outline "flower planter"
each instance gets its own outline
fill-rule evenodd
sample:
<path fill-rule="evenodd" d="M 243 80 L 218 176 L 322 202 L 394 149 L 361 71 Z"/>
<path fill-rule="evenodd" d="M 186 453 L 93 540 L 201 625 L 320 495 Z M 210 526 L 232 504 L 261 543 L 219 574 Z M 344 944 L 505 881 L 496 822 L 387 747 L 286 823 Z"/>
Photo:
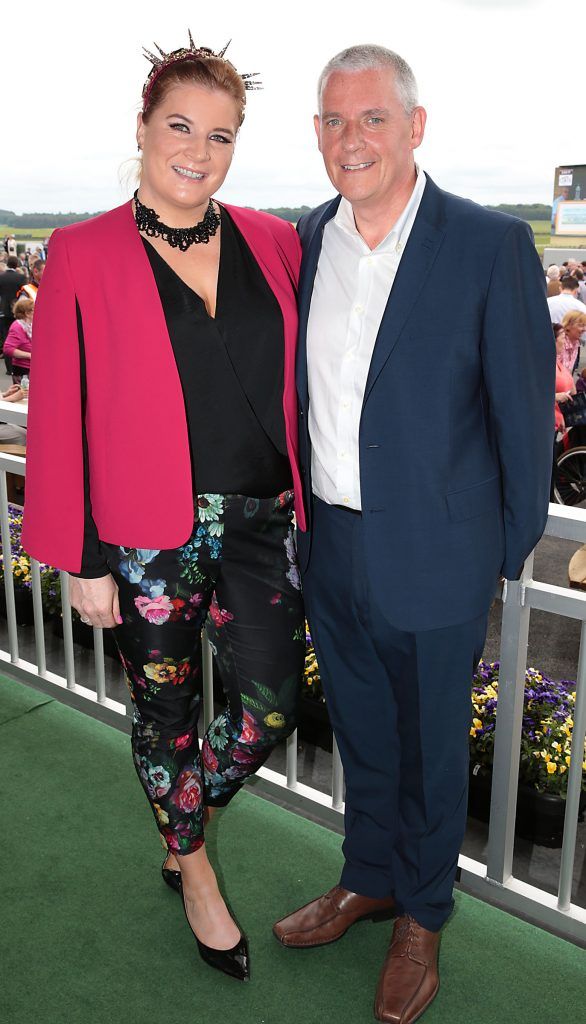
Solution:
<path fill-rule="evenodd" d="M 93 627 L 87 625 L 77 618 L 72 618 L 72 625 L 73 641 L 80 646 L 87 649 L 93 650 L 94 646 L 93 631 Z M 103 638 L 104 654 L 109 657 L 119 661 L 118 651 L 111 629 L 103 629 Z M 63 621 L 61 615 L 53 617 L 52 628 L 53 635 L 63 638 Z"/>
<path fill-rule="evenodd" d="M 562 843 L 566 802 L 564 798 L 556 794 L 543 793 L 533 788 L 520 784 L 518 790 L 515 830 L 515 834 L 520 838 L 528 840 L 535 844 L 553 848 L 560 847 Z M 485 822 L 489 821 L 492 778 L 491 773 L 474 772 L 475 766 L 471 765 L 468 810 L 469 816 Z M 586 807 L 586 793 L 581 793 L 579 821 L 583 820 Z"/>
<path fill-rule="evenodd" d="M 16 619 L 18 625 L 32 625 L 34 622 L 33 603 L 31 590 L 21 587 L 15 585 L 14 590 L 16 610 Z M 7 619 L 5 587 L 3 580 L 0 584 L 0 617 Z"/>

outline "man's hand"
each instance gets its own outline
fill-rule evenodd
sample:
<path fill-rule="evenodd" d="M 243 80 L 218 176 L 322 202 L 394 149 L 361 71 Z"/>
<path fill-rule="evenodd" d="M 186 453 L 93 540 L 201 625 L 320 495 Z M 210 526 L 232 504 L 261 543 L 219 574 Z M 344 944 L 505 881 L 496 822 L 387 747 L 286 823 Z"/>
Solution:
<path fill-rule="evenodd" d="M 69 591 L 71 605 L 77 610 L 84 622 L 99 627 L 113 627 L 122 622 L 119 605 L 118 587 L 111 574 L 97 579 L 85 579 L 71 576 Z"/>

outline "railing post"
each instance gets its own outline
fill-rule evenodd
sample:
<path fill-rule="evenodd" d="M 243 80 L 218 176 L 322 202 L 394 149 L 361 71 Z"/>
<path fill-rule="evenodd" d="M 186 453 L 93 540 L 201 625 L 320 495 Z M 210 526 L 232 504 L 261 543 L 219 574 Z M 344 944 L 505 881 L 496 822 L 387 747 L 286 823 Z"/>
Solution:
<path fill-rule="evenodd" d="M 11 662 L 17 663 L 19 659 L 19 654 L 14 587 L 14 581 L 12 571 L 12 554 L 8 508 L 7 478 L 5 469 L 1 469 L 0 474 L 0 520 L 3 560 L 4 578 L 4 585 L 10 654 Z"/>
<path fill-rule="evenodd" d="M 69 576 L 67 572 L 60 570 L 62 616 L 65 663 L 65 676 L 68 689 L 75 689 L 75 670 L 73 644 L 72 619 L 71 605 L 69 598 Z"/>
<path fill-rule="evenodd" d="M 35 559 L 31 558 L 31 566 L 33 609 L 35 636 L 35 642 L 37 661 L 37 668 L 39 676 L 46 676 L 46 660 L 42 598 L 41 586 L 40 567 L 39 562 Z"/>
<path fill-rule="evenodd" d="M 506 581 L 503 607 L 497 714 L 493 762 L 490 820 L 487 853 L 487 878 L 503 885 L 510 877 L 512 870 L 523 708 L 530 611 L 524 600 L 525 585 L 532 577 L 534 554 L 526 560 L 520 581 Z"/>
<path fill-rule="evenodd" d="M 572 734 L 571 757 L 568 779 L 558 896 L 558 908 L 565 912 L 570 908 L 580 800 L 582 783 L 582 768 L 584 757 L 584 743 L 586 732 L 586 622 L 582 622 L 580 648 L 576 690 L 576 700 L 573 717 L 574 723 Z"/>

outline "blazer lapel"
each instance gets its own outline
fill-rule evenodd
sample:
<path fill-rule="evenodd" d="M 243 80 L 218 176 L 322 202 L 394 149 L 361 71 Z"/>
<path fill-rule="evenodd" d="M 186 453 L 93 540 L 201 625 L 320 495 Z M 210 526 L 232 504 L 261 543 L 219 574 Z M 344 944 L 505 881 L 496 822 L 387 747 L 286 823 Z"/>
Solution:
<path fill-rule="evenodd" d="M 437 223 L 440 201 L 440 190 L 428 179 L 422 200 L 383 314 L 372 357 L 365 392 L 365 403 L 376 380 L 395 347 L 407 319 L 417 300 L 441 246 L 446 231 Z M 415 288 L 413 282 L 419 279 L 420 284 Z"/>
<path fill-rule="evenodd" d="M 339 196 L 326 206 L 321 216 L 316 220 L 311 237 L 307 240 L 302 238 L 303 250 L 303 257 L 301 266 L 299 288 L 299 328 L 297 358 L 297 388 L 300 401 L 304 409 L 307 409 L 309 397 L 308 388 L 307 349 L 307 329 L 312 295 L 323 239 L 323 231 L 327 222 L 334 217 L 342 197 Z"/>

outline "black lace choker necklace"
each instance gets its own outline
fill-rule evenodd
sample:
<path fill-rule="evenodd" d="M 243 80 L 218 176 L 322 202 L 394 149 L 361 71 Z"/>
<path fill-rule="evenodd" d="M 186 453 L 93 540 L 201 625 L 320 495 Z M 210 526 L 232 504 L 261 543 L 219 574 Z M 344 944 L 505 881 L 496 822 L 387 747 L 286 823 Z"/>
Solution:
<path fill-rule="evenodd" d="M 185 251 L 193 244 L 207 244 L 210 238 L 215 235 L 221 222 L 220 215 L 215 211 L 211 198 L 205 214 L 202 220 L 191 228 L 175 228 L 167 226 L 161 222 L 155 210 L 147 207 L 139 201 L 138 190 L 134 193 L 135 209 L 135 220 L 139 231 L 145 232 L 148 237 L 160 237 L 172 247 Z"/>

